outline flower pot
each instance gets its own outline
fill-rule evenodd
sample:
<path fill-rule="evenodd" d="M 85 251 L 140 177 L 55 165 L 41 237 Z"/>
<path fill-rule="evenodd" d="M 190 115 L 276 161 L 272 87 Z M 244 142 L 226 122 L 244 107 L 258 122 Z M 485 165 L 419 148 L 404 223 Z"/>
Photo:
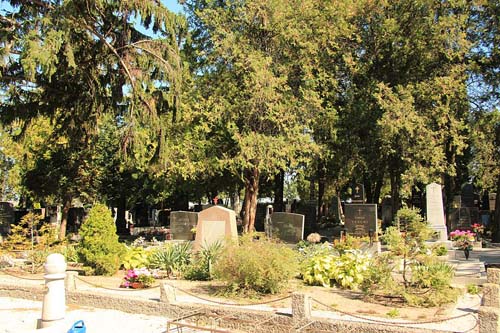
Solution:
<path fill-rule="evenodd" d="M 132 282 L 130 285 L 131 288 L 134 289 L 140 289 L 145 288 L 145 285 L 141 282 Z"/>

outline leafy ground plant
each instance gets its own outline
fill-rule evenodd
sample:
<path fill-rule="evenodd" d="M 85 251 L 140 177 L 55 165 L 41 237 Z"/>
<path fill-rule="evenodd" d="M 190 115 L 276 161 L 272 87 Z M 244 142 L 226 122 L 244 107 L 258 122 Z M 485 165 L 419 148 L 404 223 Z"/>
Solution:
<path fill-rule="evenodd" d="M 168 276 L 181 274 L 179 273 L 189 264 L 191 255 L 191 246 L 189 242 L 175 243 L 167 243 L 161 247 L 154 250 L 151 254 L 148 259 L 150 267 L 166 271 Z"/>
<path fill-rule="evenodd" d="M 215 276 L 226 283 L 228 288 L 232 291 L 244 293 L 250 292 L 267 293 L 273 294 L 279 292 L 287 286 L 289 280 L 296 274 L 298 269 L 296 252 L 281 243 L 261 238 L 257 240 L 253 239 L 252 235 L 246 235 L 240 238 L 240 245 L 230 243 L 215 264 L 214 269 Z"/>

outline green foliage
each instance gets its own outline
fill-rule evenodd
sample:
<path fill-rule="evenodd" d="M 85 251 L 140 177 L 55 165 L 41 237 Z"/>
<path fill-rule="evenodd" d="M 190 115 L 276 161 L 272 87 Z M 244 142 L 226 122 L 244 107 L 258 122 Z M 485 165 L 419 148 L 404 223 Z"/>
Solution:
<path fill-rule="evenodd" d="M 264 239 L 254 240 L 250 237 L 242 237 L 240 245 L 233 244 L 227 245 L 224 251 L 214 265 L 214 275 L 218 278 L 227 283 L 228 287 L 234 291 L 243 292 L 276 293 L 282 290 L 288 283 L 289 279 L 293 277 L 297 272 L 297 260 L 295 252 L 283 244 Z"/>
<path fill-rule="evenodd" d="M 6 240 L 2 243 L 2 247 L 10 249 L 21 250 L 26 250 L 34 248 L 38 244 L 35 244 L 35 238 L 38 234 L 37 227 L 40 223 L 43 217 L 32 212 L 27 213 L 29 214 L 25 214 L 18 225 L 11 225 L 11 231 Z M 46 227 L 40 235 L 45 238 L 48 242 L 54 241 L 56 239 L 50 239 L 48 235 L 45 235 L 48 230 Z"/>
<path fill-rule="evenodd" d="M 435 306 L 455 301 L 459 292 L 450 286 L 455 272 L 451 266 L 436 259 L 433 252 L 426 249 L 425 241 L 432 236 L 432 231 L 419 215 L 417 210 L 407 209 L 401 209 L 398 213 L 399 219 L 404 218 L 407 223 L 407 232 L 400 232 L 394 227 L 388 228 L 382 238 L 387 244 L 390 252 L 378 258 L 376 262 L 370 268 L 370 273 L 363 286 L 364 291 L 370 293 L 377 291 L 400 297 L 405 300 L 408 304 L 416 306 Z M 399 264 L 401 259 L 403 267 L 402 277 L 403 283 L 398 282 L 391 273 L 395 265 Z"/>
<path fill-rule="evenodd" d="M 213 279 L 213 267 L 217 260 L 221 254 L 224 247 L 223 243 L 219 242 L 215 242 L 207 246 L 203 246 L 200 251 L 199 251 L 192 256 L 190 265 L 186 267 L 183 275 L 185 279 L 190 280 L 200 280 L 204 281 Z"/>
<path fill-rule="evenodd" d="M 344 288 L 353 289 L 357 289 L 368 274 L 368 269 L 371 264 L 371 260 L 369 256 L 363 254 L 357 250 L 346 250 L 339 256 L 327 253 L 315 255 L 310 257 L 303 262 L 301 266 L 302 267 L 301 274 L 305 283 L 312 285 L 321 285 L 325 287 L 329 287 L 336 283 Z"/>
<path fill-rule="evenodd" d="M 191 246 L 190 242 L 184 242 L 180 243 L 167 243 L 161 247 L 154 250 L 151 254 L 149 258 L 149 267 L 160 269 L 166 271 L 169 276 L 172 274 L 177 275 L 183 270 L 190 261 L 191 251 Z"/>
<path fill-rule="evenodd" d="M 433 246 L 431 250 L 434 255 L 439 256 L 444 256 L 448 254 L 448 250 L 446 246 L 441 244 L 438 245 L 434 246 Z"/>
<path fill-rule="evenodd" d="M 399 309 L 396 308 L 392 309 L 385 314 L 390 318 L 395 318 L 400 316 L 400 314 Z"/>
<path fill-rule="evenodd" d="M 430 262 L 418 265 L 413 265 L 412 268 L 411 282 L 413 286 L 420 288 L 430 288 L 438 290 L 444 289 L 450 286 L 451 283 L 454 276 L 454 268 L 447 264 L 437 261 L 430 261 Z"/>
<path fill-rule="evenodd" d="M 474 295 L 475 295 L 479 294 L 480 290 L 480 287 L 478 285 L 474 284 L 469 284 L 465 287 L 467 288 L 467 293 Z"/>
<path fill-rule="evenodd" d="M 147 267 L 149 263 L 149 259 L 150 251 L 147 250 L 141 247 L 131 247 L 127 248 L 126 252 L 123 257 L 122 260 L 123 267 L 126 269 L 132 269 L 136 268 Z"/>
<path fill-rule="evenodd" d="M 363 246 L 361 245 L 366 244 L 370 241 L 368 237 L 356 237 L 348 235 L 343 239 L 338 240 L 334 240 L 333 246 L 335 250 L 336 250 L 341 254 L 348 250 L 359 249 Z"/>
<path fill-rule="evenodd" d="M 95 269 L 96 275 L 112 275 L 120 268 L 120 259 L 124 252 L 124 246 L 118 242 L 118 237 L 116 233 L 116 228 L 112 217 L 107 207 L 102 204 L 96 204 L 90 209 L 88 217 L 81 226 L 80 231 L 81 240 L 78 248 L 78 252 L 84 264 Z"/>

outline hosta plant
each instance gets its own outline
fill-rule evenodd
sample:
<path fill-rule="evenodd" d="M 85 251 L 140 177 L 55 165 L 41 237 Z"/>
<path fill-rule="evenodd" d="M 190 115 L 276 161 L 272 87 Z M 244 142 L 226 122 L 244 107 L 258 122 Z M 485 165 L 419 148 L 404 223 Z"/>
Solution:
<path fill-rule="evenodd" d="M 312 285 L 321 285 L 325 287 L 329 287 L 335 284 L 335 283 L 345 288 L 352 289 L 356 289 L 363 281 L 368 273 L 368 269 L 371 262 L 371 257 L 358 250 L 349 250 L 340 255 L 335 255 L 326 253 L 311 257 L 304 262 L 302 266 L 302 276 L 305 283 Z"/>

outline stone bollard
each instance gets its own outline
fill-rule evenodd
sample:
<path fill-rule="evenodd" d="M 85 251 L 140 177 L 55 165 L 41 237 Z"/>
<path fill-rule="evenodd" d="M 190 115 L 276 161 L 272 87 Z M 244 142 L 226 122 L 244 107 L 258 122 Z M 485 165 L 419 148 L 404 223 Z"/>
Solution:
<path fill-rule="evenodd" d="M 176 301 L 176 295 L 175 288 L 165 283 L 161 283 L 163 284 L 160 284 L 160 302 L 162 302 L 168 304 L 174 304 Z"/>
<path fill-rule="evenodd" d="M 65 315 L 66 300 L 65 299 L 65 279 L 66 263 L 63 255 L 55 253 L 49 255 L 44 266 L 45 272 L 45 276 L 44 274 L 46 288 L 42 306 L 42 318 L 38 321 L 37 328 L 43 328 L 52 326 L 58 324 L 64 319 Z"/>
<path fill-rule="evenodd" d="M 298 322 L 304 321 L 306 320 L 310 320 L 311 316 L 311 305 L 310 298 L 308 295 L 301 293 L 292 293 L 292 313 L 293 321 Z"/>
<path fill-rule="evenodd" d="M 66 291 L 76 291 L 76 278 L 78 277 L 79 273 L 76 271 L 67 271 L 66 274 L 65 287 Z"/>
<path fill-rule="evenodd" d="M 479 332 L 481 333 L 500 332 L 500 269 L 494 268 L 487 268 L 487 282 L 483 286 L 483 296 L 482 303 L 479 309 L 478 315 L 479 323 Z"/>

